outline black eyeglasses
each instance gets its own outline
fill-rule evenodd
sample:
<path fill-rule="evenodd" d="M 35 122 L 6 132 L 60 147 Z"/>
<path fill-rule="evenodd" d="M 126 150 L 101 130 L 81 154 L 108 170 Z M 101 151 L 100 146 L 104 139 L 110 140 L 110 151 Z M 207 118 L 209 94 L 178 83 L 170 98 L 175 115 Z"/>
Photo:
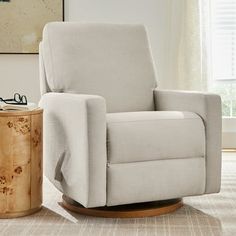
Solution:
<path fill-rule="evenodd" d="M 14 96 L 14 98 L 12 99 L 4 99 L 0 97 L 0 103 L 1 101 L 7 104 L 16 105 L 27 105 L 27 97 L 24 95 L 20 95 L 19 93 L 15 93 Z"/>

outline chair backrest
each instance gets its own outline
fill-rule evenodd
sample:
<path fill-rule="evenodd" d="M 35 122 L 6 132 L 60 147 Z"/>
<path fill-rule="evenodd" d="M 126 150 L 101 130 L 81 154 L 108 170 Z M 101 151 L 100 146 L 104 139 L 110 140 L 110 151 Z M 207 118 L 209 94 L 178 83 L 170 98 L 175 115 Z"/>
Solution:
<path fill-rule="evenodd" d="M 133 25 L 90 23 L 60 22 L 54 22 L 46 25 L 43 34 L 43 40 L 40 47 L 40 56 L 42 60 L 40 68 L 42 77 L 45 77 L 45 81 L 41 81 L 41 86 L 47 87 L 40 90 L 46 92 L 58 92 L 88 94 L 94 94 L 103 96 L 106 100 L 108 112 L 143 111 L 154 110 L 153 90 L 156 86 L 154 67 L 144 26 L 140 25 Z"/>

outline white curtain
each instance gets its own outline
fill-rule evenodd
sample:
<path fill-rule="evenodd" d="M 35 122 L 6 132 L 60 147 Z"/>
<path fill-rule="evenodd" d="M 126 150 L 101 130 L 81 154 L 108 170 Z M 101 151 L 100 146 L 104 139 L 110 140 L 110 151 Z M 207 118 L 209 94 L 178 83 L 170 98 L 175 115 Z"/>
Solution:
<path fill-rule="evenodd" d="M 207 90 L 208 70 L 208 52 L 207 54 L 208 44 L 207 34 L 208 28 L 207 12 L 209 7 L 208 2 L 210 0 L 170 0 L 170 26 L 169 55 L 169 71 L 167 74 L 168 79 L 172 82 L 171 88 L 185 90 Z"/>

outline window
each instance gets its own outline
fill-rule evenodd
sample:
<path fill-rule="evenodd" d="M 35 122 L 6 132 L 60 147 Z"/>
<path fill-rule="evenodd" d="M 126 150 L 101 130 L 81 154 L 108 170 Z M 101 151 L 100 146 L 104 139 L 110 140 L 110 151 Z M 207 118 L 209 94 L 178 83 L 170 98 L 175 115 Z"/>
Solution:
<path fill-rule="evenodd" d="M 220 94 L 222 98 L 222 106 L 223 116 L 230 117 L 236 117 L 236 0 L 211 0 L 211 63 L 212 63 L 211 70 L 211 75 L 210 90 Z"/>

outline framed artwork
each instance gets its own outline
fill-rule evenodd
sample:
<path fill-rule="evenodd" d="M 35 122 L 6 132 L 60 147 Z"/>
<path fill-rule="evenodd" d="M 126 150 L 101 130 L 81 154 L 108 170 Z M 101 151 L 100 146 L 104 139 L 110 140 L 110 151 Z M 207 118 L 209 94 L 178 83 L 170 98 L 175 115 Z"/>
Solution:
<path fill-rule="evenodd" d="M 46 23 L 53 21 L 64 21 L 64 0 L 0 0 L 0 53 L 38 53 L 38 48 L 40 40 L 41 42 L 43 28 Z"/>

